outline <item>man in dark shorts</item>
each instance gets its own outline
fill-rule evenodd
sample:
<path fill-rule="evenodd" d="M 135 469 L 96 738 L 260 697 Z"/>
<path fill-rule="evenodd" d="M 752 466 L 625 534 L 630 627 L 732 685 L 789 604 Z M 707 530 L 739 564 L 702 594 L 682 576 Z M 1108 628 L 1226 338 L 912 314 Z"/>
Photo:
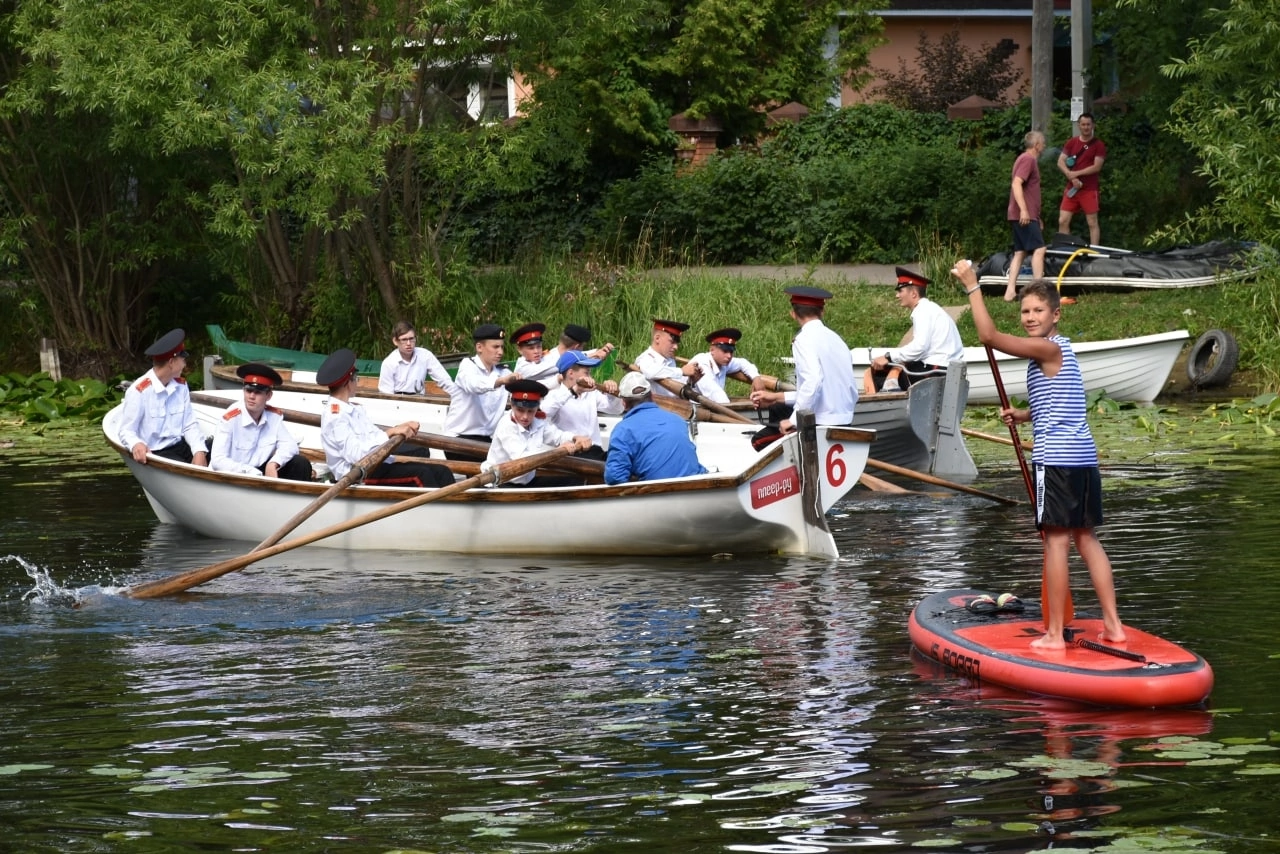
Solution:
<path fill-rule="evenodd" d="M 1016 298 L 1018 277 L 1024 259 L 1030 252 L 1033 279 L 1043 279 L 1046 247 L 1041 227 L 1041 185 L 1038 160 L 1046 145 L 1043 132 L 1032 130 L 1024 136 L 1024 150 L 1015 161 L 1012 171 L 1011 188 L 1006 217 L 1011 223 L 1014 251 L 1009 268 L 1007 288 L 1004 297 L 1005 301 L 1012 301 Z"/>

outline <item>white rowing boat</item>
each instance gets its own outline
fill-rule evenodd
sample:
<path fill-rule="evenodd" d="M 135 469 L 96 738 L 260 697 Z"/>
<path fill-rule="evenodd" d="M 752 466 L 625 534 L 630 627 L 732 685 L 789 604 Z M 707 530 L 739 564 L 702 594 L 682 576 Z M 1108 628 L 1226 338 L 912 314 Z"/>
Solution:
<path fill-rule="evenodd" d="M 1103 392 L 1113 400 L 1147 402 L 1154 400 L 1164 389 L 1177 358 L 1189 335 L 1185 329 L 1176 331 L 1132 338 L 1087 342 L 1071 342 L 1083 376 L 1086 393 Z M 974 404 L 997 404 L 999 397 L 984 347 L 967 347 L 963 350 L 969 384 L 968 402 Z M 1011 399 L 1025 399 L 1027 360 L 1009 355 L 997 350 L 995 354 L 1005 389 Z M 851 350 L 855 373 L 862 374 L 875 356 L 883 354 L 889 346 L 855 348 Z"/>
<path fill-rule="evenodd" d="M 793 433 L 760 452 L 724 454 L 698 447 L 704 462 L 724 460 L 728 466 L 704 475 L 625 484 L 537 489 L 476 488 L 318 541 L 317 546 L 345 549 L 398 549 L 411 551 L 532 555 L 537 554 L 677 555 L 728 553 L 773 553 L 839 556 L 823 515 L 855 485 L 863 470 L 874 433 L 852 428 L 818 426 L 805 436 Z M 103 419 L 104 434 L 134 475 L 161 522 L 179 524 L 206 536 L 252 541 L 261 541 L 311 503 L 327 485 L 215 472 L 149 455 L 146 465 L 135 462 L 118 440 L 119 405 Z M 423 493 L 419 489 L 355 485 L 327 503 L 296 530 L 299 537 Z M 299 428 L 296 435 L 305 448 L 309 428 Z M 200 415 L 207 424 L 209 406 Z"/>

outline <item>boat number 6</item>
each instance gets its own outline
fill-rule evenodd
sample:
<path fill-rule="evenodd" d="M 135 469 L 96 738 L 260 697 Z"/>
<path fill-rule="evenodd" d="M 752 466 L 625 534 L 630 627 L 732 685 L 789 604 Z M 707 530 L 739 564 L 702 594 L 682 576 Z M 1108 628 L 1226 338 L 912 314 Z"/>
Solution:
<path fill-rule="evenodd" d="M 833 443 L 826 456 L 826 476 L 829 483 L 835 487 L 839 487 L 845 479 L 847 474 L 847 467 L 841 456 L 844 449 L 842 444 Z"/>

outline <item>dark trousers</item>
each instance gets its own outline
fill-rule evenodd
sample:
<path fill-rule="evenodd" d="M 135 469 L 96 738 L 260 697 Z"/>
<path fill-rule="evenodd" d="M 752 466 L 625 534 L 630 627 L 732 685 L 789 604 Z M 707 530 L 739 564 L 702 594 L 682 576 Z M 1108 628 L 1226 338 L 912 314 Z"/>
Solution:
<path fill-rule="evenodd" d="M 393 454 L 398 461 L 389 463 L 384 461 L 366 477 L 365 483 L 370 485 L 407 486 L 421 488 L 436 488 L 451 485 L 455 482 L 451 470 L 446 466 L 436 463 L 412 461 L 401 461 L 405 458 L 428 458 L 430 453 L 428 449 L 420 447 L 412 447 Z"/>
<path fill-rule="evenodd" d="M 278 474 L 281 479 L 285 479 L 308 482 L 313 480 L 313 471 L 311 463 L 305 456 L 297 454 L 280 467 Z M 265 473 L 266 463 L 260 469 Z"/>
<path fill-rule="evenodd" d="M 181 440 L 171 445 L 161 449 L 151 450 L 150 452 L 160 457 L 177 462 L 188 463 L 192 463 L 193 456 L 189 446 L 185 440 Z"/>
<path fill-rule="evenodd" d="M 446 460 L 461 461 L 484 462 L 486 458 L 486 453 L 480 453 L 476 454 L 464 451 L 445 451 Z M 459 435 L 458 439 L 470 440 L 480 442 L 487 444 L 491 444 L 491 436 L 474 434 Z"/>

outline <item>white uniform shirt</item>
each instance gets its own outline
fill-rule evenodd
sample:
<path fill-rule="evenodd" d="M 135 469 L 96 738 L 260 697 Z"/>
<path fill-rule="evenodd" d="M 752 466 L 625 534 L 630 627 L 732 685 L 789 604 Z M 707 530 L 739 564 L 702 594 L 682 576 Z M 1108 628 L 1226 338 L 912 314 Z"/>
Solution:
<path fill-rule="evenodd" d="M 477 357 L 473 356 L 460 363 L 442 432 L 452 436 L 473 435 L 492 436 L 506 407 L 508 396 L 505 387 L 494 385 L 497 379 L 512 372 L 498 364 L 491 370 L 486 370 Z"/>
<path fill-rule="evenodd" d="M 534 455 L 558 446 L 573 439 L 574 435 L 548 423 L 545 418 L 535 417 L 527 429 L 515 422 L 514 418 L 509 415 L 500 421 L 493 433 L 491 443 L 481 470 L 487 471 L 503 463 Z M 526 484 L 536 476 L 536 470 L 510 480 L 509 483 Z"/>
<path fill-rule="evenodd" d="M 673 379 L 682 385 L 686 383 L 688 378 L 681 371 L 674 358 L 665 358 L 651 347 L 636 358 L 635 365 L 641 374 L 651 381 L 652 393 L 657 396 L 677 397 L 656 380 L 663 379 Z"/>
<path fill-rule="evenodd" d="M 563 384 L 547 394 L 542 403 L 542 409 L 551 423 L 572 435 L 589 436 L 593 445 L 603 445 L 599 422 L 599 414 L 621 415 L 625 408 L 623 400 L 596 390 L 581 391 L 576 395 Z"/>
<path fill-rule="evenodd" d="M 416 347 L 411 361 L 404 361 L 398 349 L 394 351 L 383 360 L 380 370 L 378 388 L 380 393 L 422 394 L 425 389 L 425 379 L 428 375 L 447 393 L 452 394 L 453 382 L 447 371 L 437 357 L 426 348 Z"/>
<path fill-rule="evenodd" d="M 166 385 L 161 383 L 153 370 L 149 370 L 126 390 L 119 437 L 122 444 L 129 450 L 140 441 L 151 451 L 167 448 L 181 439 L 185 440 L 193 455 L 207 451 L 206 446 L 190 401 L 190 392 L 183 377 L 175 377 Z"/>
<path fill-rule="evenodd" d="M 531 362 L 522 356 L 516 360 L 514 371 L 524 379 L 534 380 L 542 384 L 549 390 L 560 386 L 560 375 L 558 369 L 558 359 L 561 352 L 557 349 L 549 352 L 544 352 L 543 358 L 537 362 Z"/>
<path fill-rule="evenodd" d="M 283 415 L 279 409 L 269 406 L 265 408 L 259 421 L 255 421 L 242 404 L 231 407 L 224 415 L 216 430 L 210 458 L 210 468 L 216 471 L 253 475 L 262 475 L 261 468 L 272 461 L 281 467 L 299 453 L 298 443 L 285 427 Z"/>
<path fill-rule="evenodd" d="M 858 395 L 849 348 L 837 333 L 826 327 L 820 318 L 815 318 L 802 325 L 792 344 L 797 390 L 784 394 L 784 401 L 798 410 L 807 409 L 813 412 L 818 425 L 847 425 L 851 423 Z"/>
<path fill-rule="evenodd" d="M 927 298 L 921 298 L 911 314 L 912 326 L 912 339 L 899 348 L 888 351 L 891 362 L 903 363 L 917 361 L 930 365 L 947 366 L 950 362 L 963 360 L 963 343 L 956 324 L 943 308 Z"/>
<path fill-rule="evenodd" d="M 345 476 L 356 463 L 387 441 L 389 435 L 372 423 L 364 406 L 330 397 L 324 404 L 321 413 L 321 439 L 327 463 L 334 477 L 339 480 Z M 395 459 L 388 455 L 386 461 L 391 462 Z"/>
<path fill-rule="evenodd" d="M 731 400 L 725 389 L 727 375 L 740 371 L 752 379 L 759 375 L 759 371 L 753 363 L 735 356 L 722 368 L 716 363 L 712 354 L 704 350 L 689 361 L 702 367 L 703 375 L 694 388 L 707 399 L 723 404 L 728 404 Z"/>

